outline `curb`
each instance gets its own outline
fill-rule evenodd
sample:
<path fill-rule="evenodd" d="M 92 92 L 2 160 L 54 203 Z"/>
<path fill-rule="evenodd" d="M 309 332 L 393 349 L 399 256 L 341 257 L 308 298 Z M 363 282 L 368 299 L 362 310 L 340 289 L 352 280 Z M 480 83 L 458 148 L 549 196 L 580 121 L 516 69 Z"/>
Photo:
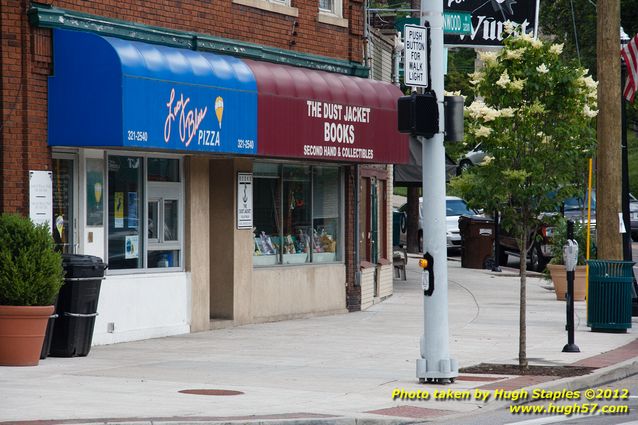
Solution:
<path fill-rule="evenodd" d="M 170 421 L 157 421 L 150 419 L 146 419 L 138 421 L 124 421 L 120 422 L 116 421 L 100 422 L 99 425 L 201 425 L 300 425 L 413 425 L 423 423 L 424 419 L 414 419 L 391 417 L 385 419 L 381 418 L 355 417 L 334 417 L 336 418 L 280 419 L 230 420 L 214 421 L 200 420 L 202 421 L 186 421 L 182 420 Z M 70 422 L 74 425 L 96 425 L 96 422 L 88 422 L 84 423 Z"/>
<path fill-rule="evenodd" d="M 601 368 L 590 374 L 579 376 L 563 378 L 546 382 L 542 384 L 519 388 L 526 390 L 531 393 L 535 389 L 542 389 L 547 391 L 574 390 L 580 390 L 600 386 L 618 381 L 638 374 L 638 356 L 631 359 L 603 368 Z M 486 411 L 494 411 L 512 405 L 512 401 L 502 400 L 491 400 L 484 404 L 472 412 L 467 412 L 434 418 L 433 422 L 447 421 L 457 418 L 463 418 L 476 413 L 477 410 Z M 517 404 L 527 404 L 535 400 L 526 400 Z"/>

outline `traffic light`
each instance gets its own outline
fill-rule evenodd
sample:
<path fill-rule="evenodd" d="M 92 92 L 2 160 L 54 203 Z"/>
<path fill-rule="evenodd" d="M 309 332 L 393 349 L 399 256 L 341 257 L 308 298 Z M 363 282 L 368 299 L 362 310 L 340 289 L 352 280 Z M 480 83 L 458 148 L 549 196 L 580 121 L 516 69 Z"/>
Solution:
<path fill-rule="evenodd" d="M 404 133 L 410 133 L 416 136 L 423 136 L 429 139 L 439 132 L 439 110 L 436 96 L 434 92 L 427 92 L 423 94 L 418 94 L 414 93 L 410 96 L 403 96 L 398 99 L 398 131 Z"/>

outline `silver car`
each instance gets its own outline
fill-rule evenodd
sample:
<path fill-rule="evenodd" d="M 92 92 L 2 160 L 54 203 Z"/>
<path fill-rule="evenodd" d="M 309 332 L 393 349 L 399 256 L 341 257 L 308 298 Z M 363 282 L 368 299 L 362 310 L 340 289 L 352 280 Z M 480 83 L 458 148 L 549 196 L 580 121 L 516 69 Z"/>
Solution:
<path fill-rule="evenodd" d="M 483 160 L 486 155 L 482 148 L 480 143 L 468 152 L 459 160 L 459 164 L 458 168 L 459 174 L 463 171 L 466 170 L 472 166 L 480 164 Z"/>
<path fill-rule="evenodd" d="M 446 225 L 447 247 L 449 249 L 461 248 L 461 239 L 458 222 L 461 215 L 476 215 L 477 212 L 468 208 L 466 202 L 461 198 L 453 196 L 446 196 Z M 418 237 L 419 251 L 423 252 L 423 233 L 422 229 L 423 209 L 422 198 L 419 198 L 419 218 Z M 401 242 L 405 245 L 406 236 L 405 229 L 402 229 L 401 236 Z M 407 204 L 403 204 L 398 210 L 407 214 Z"/>

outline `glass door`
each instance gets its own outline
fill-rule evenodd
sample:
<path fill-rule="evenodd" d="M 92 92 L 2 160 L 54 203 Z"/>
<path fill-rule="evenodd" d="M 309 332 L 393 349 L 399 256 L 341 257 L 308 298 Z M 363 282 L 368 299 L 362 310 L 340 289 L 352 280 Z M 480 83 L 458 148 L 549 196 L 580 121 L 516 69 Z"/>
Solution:
<path fill-rule="evenodd" d="M 53 215 L 52 232 L 56 249 L 62 253 L 76 253 L 78 244 L 77 226 L 76 193 L 77 184 L 76 183 L 77 175 L 76 170 L 77 160 L 75 155 L 65 154 L 54 154 L 53 161 Z"/>

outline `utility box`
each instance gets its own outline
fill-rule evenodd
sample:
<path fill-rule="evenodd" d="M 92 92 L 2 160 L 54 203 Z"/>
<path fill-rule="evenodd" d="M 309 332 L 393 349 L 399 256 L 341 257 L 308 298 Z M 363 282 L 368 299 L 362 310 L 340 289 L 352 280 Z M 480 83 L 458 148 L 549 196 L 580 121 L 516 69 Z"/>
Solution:
<path fill-rule="evenodd" d="M 492 256 L 492 250 L 494 242 L 494 221 L 485 217 L 471 216 L 461 216 L 459 219 L 459 228 L 462 241 L 462 248 L 461 267 L 466 268 L 483 269 L 488 268 L 488 263 Z"/>

